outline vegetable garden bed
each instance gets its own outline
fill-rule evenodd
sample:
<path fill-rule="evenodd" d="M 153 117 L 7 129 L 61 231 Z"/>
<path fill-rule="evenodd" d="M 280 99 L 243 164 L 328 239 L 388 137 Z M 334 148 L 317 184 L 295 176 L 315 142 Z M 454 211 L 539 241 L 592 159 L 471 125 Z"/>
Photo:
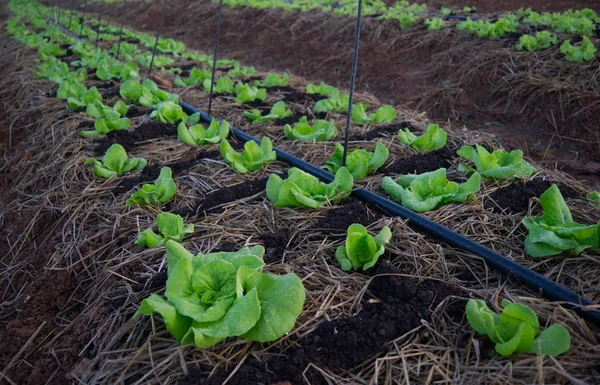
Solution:
<path fill-rule="evenodd" d="M 103 138 L 82 139 L 80 131 L 94 128 L 94 120 L 55 97 L 59 87 L 51 81 L 35 79 L 37 52 L 2 33 L 0 96 L 4 102 L 3 143 L 8 160 L 2 168 L 3 187 L 2 282 L 0 381 L 11 383 L 125 383 L 290 384 L 447 382 L 490 383 L 594 383 L 599 381 L 600 338 L 597 327 L 582 320 L 576 313 L 487 268 L 480 259 L 415 231 L 405 222 L 351 197 L 315 210 L 274 207 L 266 192 L 270 173 L 285 177 L 290 166 L 278 160 L 253 173 L 240 174 L 221 158 L 218 145 L 187 146 L 178 139 L 178 126 L 153 121 L 154 108 L 129 109 L 130 129 L 113 131 Z M 156 216 L 167 212 L 179 214 L 194 228 L 180 243 L 192 253 L 229 252 L 261 244 L 264 248 L 265 272 L 280 276 L 294 272 L 302 281 L 306 299 L 293 329 L 276 341 L 261 343 L 231 337 L 207 349 L 179 345 L 166 330 L 161 317 L 133 317 L 143 299 L 165 290 L 168 263 L 164 247 L 146 248 L 133 243 L 140 232 L 155 227 Z M 536 166 L 539 172 L 529 182 L 484 180 L 475 199 L 438 208 L 423 215 L 493 249 L 597 303 L 600 299 L 597 282 L 599 250 L 587 248 L 581 255 L 534 259 L 523 251 L 527 232 L 520 222 L 528 215 L 539 216 L 542 211 L 537 199 L 553 182 L 558 184 L 576 221 L 590 225 L 598 221 L 599 209 L 586 196 L 588 189 L 564 174 Z M 421 135 L 429 122 L 422 114 L 399 108 L 394 122 L 351 126 L 351 149 L 362 148 L 373 151 L 378 140 L 388 148 L 390 157 L 375 174 L 354 182 L 383 196 L 382 177 L 447 168 L 449 179 L 461 183 L 467 178 L 456 168 L 466 161 L 455 154 L 462 146 L 480 144 L 492 149 L 497 145 L 493 136 L 469 131 L 449 131 L 445 149 L 422 156 L 395 137 L 404 126 Z M 538 315 L 542 330 L 553 324 L 565 325 L 571 336 L 571 350 L 556 357 L 521 354 L 505 357 L 498 355 L 490 338 L 474 332 L 464 314 L 468 299 L 484 299 L 501 310 L 501 300 L 526 304 Z M 268 137 L 276 147 L 316 165 L 323 165 L 335 150 L 335 141 L 307 142 L 288 140 L 281 125 L 271 122 L 252 124 L 242 113 L 258 107 L 264 116 L 275 102 L 283 99 L 294 116 L 314 116 L 315 97 L 306 96 L 306 80 L 292 75 L 288 88 L 268 88 L 266 101 L 252 105 L 234 102 L 234 94 L 214 98 L 212 114 L 256 137 Z M 375 267 L 354 272 L 343 271 L 336 259 L 336 248 L 345 244 L 348 226 L 360 222 L 374 235 L 388 225 L 392 235 Z M 148 164 L 138 172 L 101 180 L 84 164 L 89 157 L 100 159 L 115 142 L 122 145 L 130 158 L 144 158 Z M 144 183 L 154 183 L 163 167 L 170 167 L 176 188 L 174 199 L 159 206 L 126 206 L 126 202 Z M 102 104 L 113 107 L 119 99 L 120 82 L 93 80 L 91 70 L 85 87 L 102 85 Z M 198 85 L 175 90 L 186 102 L 199 107 L 207 105 L 207 94 Z M 357 95 L 371 113 L 381 104 L 370 94 Z M 342 127 L 343 115 L 329 111 L 324 117 Z M 174 80 L 175 76 L 159 68 L 159 79 Z M 243 144 L 229 137 L 233 150 L 241 151 Z M 240 77 L 264 80 L 267 74 L 259 73 Z M 219 75 L 224 77 L 230 66 L 222 66 Z M 43 29 L 27 23 L 27 27 L 40 33 Z M 72 65 L 76 56 L 62 59 Z M 185 62 L 176 57 L 175 66 Z"/>

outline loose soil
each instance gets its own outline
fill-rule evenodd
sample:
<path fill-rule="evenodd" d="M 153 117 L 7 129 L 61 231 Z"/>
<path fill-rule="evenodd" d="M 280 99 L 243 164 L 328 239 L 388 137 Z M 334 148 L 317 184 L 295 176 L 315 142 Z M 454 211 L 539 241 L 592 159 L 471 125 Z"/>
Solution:
<path fill-rule="evenodd" d="M 420 135 L 419 130 L 412 125 L 408 122 L 400 122 L 387 125 L 382 125 L 372 128 L 363 134 L 353 136 L 350 140 L 363 141 L 367 141 L 377 139 L 379 139 L 383 136 L 395 136 L 400 129 L 408 128 L 412 132 Z"/>
<path fill-rule="evenodd" d="M 374 222 L 382 216 L 380 209 L 370 207 L 362 201 L 351 198 L 339 203 L 337 207 L 327 210 L 326 216 L 318 221 L 313 227 L 314 229 L 325 230 L 346 231 L 349 226 L 354 223 L 358 223 L 366 226 Z"/>
<path fill-rule="evenodd" d="M 177 126 L 165 123 L 161 123 L 151 120 L 143 123 L 138 127 L 132 130 L 118 130 L 109 132 L 94 148 L 94 153 L 99 156 L 104 154 L 111 145 L 117 143 L 122 145 L 125 149 L 127 151 L 133 150 L 138 143 L 153 139 L 164 137 L 177 136 Z"/>
<path fill-rule="evenodd" d="M 194 212 L 197 215 L 208 212 L 215 213 L 220 211 L 216 206 L 224 205 L 224 204 L 240 200 L 247 197 L 255 195 L 265 190 L 268 178 L 264 177 L 246 181 L 242 183 L 227 187 L 223 187 L 208 193 L 204 199 L 198 202 Z"/>
<path fill-rule="evenodd" d="M 405 158 L 396 160 L 391 164 L 380 169 L 378 172 L 387 175 L 420 174 L 426 172 L 434 171 L 440 168 L 446 168 L 450 166 L 450 161 L 453 157 L 452 153 L 449 149 L 445 148 L 440 150 L 424 154 L 418 154 Z"/>

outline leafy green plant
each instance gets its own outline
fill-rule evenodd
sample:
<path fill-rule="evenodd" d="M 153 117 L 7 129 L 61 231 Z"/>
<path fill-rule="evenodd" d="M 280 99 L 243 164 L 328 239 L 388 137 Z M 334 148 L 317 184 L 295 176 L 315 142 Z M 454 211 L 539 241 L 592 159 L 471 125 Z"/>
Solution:
<path fill-rule="evenodd" d="M 423 212 L 430 211 L 452 202 L 464 203 L 469 198 L 475 198 L 475 193 L 479 190 L 481 178 L 479 174 L 475 172 L 464 184 L 458 184 L 447 180 L 445 167 L 438 170 L 417 175 L 403 175 L 396 181 L 389 177 L 384 177 L 382 181 L 382 187 L 395 201 L 416 212 Z"/>
<path fill-rule="evenodd" d="M 463 147 L 457 151 L 458 155 L 473 162 L 478 173 L 487 178 L 511 180 L 516 177 L 526 179 L 532 175 L 537 171 L 528 162 L 523 159 L 523 152 L 520 150 L 514 150 L 509 153 L 502 150 L 497 150 L 490 154 L 484 147 L 476 144 L 475 148 L 468 146 Z M 460 164 L 458 170 L 470 174 L 476 170 L 466 165 Z"/>
<path fill-rule="evenodd" d="M 87 130 L 81 131 L 81 135 L 85 138 L 93 138 L 102 136 L 107 134 L 111 131 L 120 130 L 127 130 L 130 126 L 130 120 L 125 117 L 121 117 L 120 113 L 110 108 L 106 108 L 102 110 L 103 118 L 97 119 L 94 123 L 94 130 Z"/>
<path fill-rule="evenodd" d="M 373 153 L 369 152 L 364 149 L 358 149 L 348 153 L 346 161 L 346 167 L 352 175 L 355 180 L 362 179 L 371 174 L 385 163 L 389 156 L 389 150 L 380 142 L 378 142 Z M 331 173 L 337 172 L 342 166 L 343 153 L 344 149 L 340 143 L 336 143 L 334 153 L 322 167 L 322 168 Z"/>
<path fill-rule="evenodd" d="M 38 48 L 38 53 L 42 59 L 43 60 L 44 60 L 49 56 L 57 57 L 64 56 L 66 55 L 66 51 L 61 49 L 62 48 L 58 45 L 53 43 L 46 42 L 45 44 L 41 44 Z"/>
<path fill-rule="evenodd" d="M 339 90 L 337 88 L 328 85 L 323 82 L 319 82 L 321 83 L 317 86 L 313 85 L 314 84 L 309 84 L 306 86 L 306 90 L 307 94 L 318 94 L 324 96 L 328 96 L 332 94 L 336 90 L 339 94 Z"/>
<path fill-rule="evenodd" d="M 570 334 L 564 326 L 557 324 L 552 325 L 540 333 L 538 317 L 532 309 L 520 303 L 513 303 L 503 300 L 502 304 L 504 308 L 500 314 L 490 310 L 484 301 L 471 299 L 467 303 L 465 311 L 469 324 L 478 333 L 487 335 L 495 345 L 496 352 L 503 356 L 508 356 L 514 353 L 534 353 L 540 355 L 557 356 L 566 352 L 570 349 Z"/>
<path fill-rule="evenodd" d="M 236 84 L 235 91 L 236 96 L 235 101 L 237 103 L 243 103 L 252 102 L 258 100 L 262 101 L 266 100 L 267 95 L 267 91 L 265 88 L 261 88 L 253 87 L 248 84 L 245 84 L 240 82 Z"/>
<path fill-rule="evenodd" d="M 476 11 L 476 7 L 474 6 L 464 6 L 463 9 L 464 12 L 467 13 L 471 13 Z"/>
<path fill-rule="evenodd" d="M 228 77 L 223 77 L 218 79 L 213 88 L 213 92 L 219 94 L 232 94 L 234 89 L 233 85 L 233 81 Z M 210 78 L 203 81 L 203 87 L 206 92 L 210 92 L 211 82 Z"/>
<path fill-rule="evenodd" d="M 255 81 L 255 86 L 260 87 L 283 87 L 288 86 L 289 82 L 289 76 L 286 72 L 281 77 L 277 74 L 268 74 L 261 83 L 259 80 Z"/>
<path fill-rule="evenodd" d="M 417 150 L 425 153 L 438 150 L 442 148 L 446 145 L 447 137 L 447 133 L 436 124 L 431 124 L 427 126 L 425 133 L 418 137 L 414 134 L 410 132 L 408 128 L 403 128 L 405 129 L 398 132 L 398 138 L 400 142 Z"/>
<path fill-rule="evenodd" d="M 522 35 L 519 40 L 519 42 L 516 46 L 517 51 L 521 51 L 525 50 L 528 51 L 539 51 L 544 50 L 558 43 L 558 39 L 555 34 L 553 34 L 547 31 L 541 31 L 533 35 Z"/>
<path fill-rule="evenodd" d="M 34 73 L 34 77 L 42 79 L 47 79 L 59 84 L 63 81 L 81 83 L 87 80 L 87 72 L 84 68 L 74 71 L 70 71 L 67 64 L 58 60 L 49 60 L 41 63 L 38 68 Z"/>
<path fill-rule="evenodd" d="M 288 178 L 284 180 L 276 174 L 271 174 L 267 182 L 266 190 L 268 199 L 277 207 L 305 207 L 317 209 L 328 203 L 330 204 L 338 201 L 350 195 L 353 185 L 353 180 L 352 176 L 346 168 L 342 167 L 336 172 L 334 180 L 329 185 L 319 181 L 319 179 L 297 168 L 291 168 L 288 172 Z"/>
<path fill-rule="evenodd" d="M 445 16 L 447 16 L 453 13 L 451 9 L 447 7 L 441 7 L 440 9 L 440 13 Z"/>
<path fill-rule="evenodd" d="M 203 82 L 211 77 L 211 71 L 207 70 L 200 70 L 194 67 L 190 72 L 190 73 L 187 79 L 177 76 L 174 81 L 174 85 L 181 88 L 194 86 L 199 83 Z M 210 84 L 210 79 L 209 82 Z"/>
<path fill-rule="evenodd" d="M 234 150 L 226 139 L 221 140 L 220 150 L 222 155 L 226 162 L 230 164 L 232 168 L 241 173 L 253 172 L 262 169 L 266 163 L 273 162 L 276 158 L 276 153 L 273 149 L 271 140 L 266 136 L 262 138 L 260 146 L 252 140 L 248 141 L 244 144 L 244 150 L 241 154 Z"/>
<path fill-rule="evenodd" d="M 338 90 L 336 89 L 331 92 L 328 99 L 323 99 L 316 102 L 313 108 L 313 111 L 318 112 L 334 112 L 345 113 L 348 107 L 349 101 L 349 94 L 340 94 Z"/>
<path fill-rule="evenodd" d="M 176 190 L 176 185 L 172 178 L 172 170 L 168 167 L 162 167 L 158 179 L 152 184 L 144 184 L 141 189 L 136 192 L 126 201 L 126 205 L 129 206 L 134 204 L 145 205 L 152 205 L 159 206 L 169 201 L 174 197 Z"/>
<path fill-rule="evenodd" d="M 416 15 L 412 13 L 407 12 L 405 13 L 400 13 L 397 17 L 398 20 L 400 24 L 400 29 L 405 29 L 410 27 L 415 24 L 417 20 Z"/>
<path fill-rule="evenodd" d="M 178 137 L 183 143 L 194 146 L 200 146 L 209 143 L 213 144 L 219 142 L 227 137 L 230 131 L 230 125 L 225 119 L 220 123 L 216 120 L 213 119 L 206 130 L 202 124 L 194 124 L 188 128 L 185 122 L 181 122 L 178 127 Z"/>
<path fill-rule="evenodd" d="M 220 252 L 194 256 L 179 244 L 169 240 L 166 244 L 166 255 L 168 268 L 165 294 L 166 300 L 155 294 L 143 300 L 139 309 L 135 316 L 159 313 L 162 317 L 169 332 L 183 344 L 193 343 L 199 348 L 208 348 L 230 337 L 238 336 L 252 341 L 265 342 L 277 340 L 292 329 L 305 301 L 305 292 L 301 280 L 293 273 L 280 276 L 262 273 L 264 248 L 260 246 L 242 249 L 236 252 Z"/>
<path fill-rule="evenodd" d="M 75 110 L 86 107 L 90 104 L 102 105 L 102 97 L 95 86 L 89 89 L 81 83 L 74 81 L 62 81 L 57 92 L 57 97 L 63 100 L 66 100 L 68 105 L 71 110 Z"/>
<path fill-rule="evenodd" d="M 427 26 L 427 30 L 438 30 L 442 29 L 445 25 L 445 23 L 444 19 L 436 17 L 433 18 L 424 20 L 424 24 Z"/>
<path fill-rule="evenodd" d="M 551 25 L 554 30 L 568 34 L 575 35 L 593 36 L 595 31 L 595 26 L 593 21 L 589 19 L 585 18 L 574 17 L 566 15 L 562 15 L 553 18 Z"/>
<path fill-rule="evenodd" d="M 353 224 L 348 227 L 345 245 L 341 246 L 336 249 L 336 259 L 344 271 L 364 269 L 362 270 L 366 270 L 374 266 L 380 257 L 385 251 L 385 244 L 389 243 L 392 234 L 388 226 L 384 226 L 382 229 L 375 237 L 371 236 L 363 225 L 359 224 Z"/>
<path fill-rule="evenodd" d="M 75 61 L 71 62 L 71 66 L 76 67 L 82 67 L 92 69 L 98 68 L 98 65 L 104 61 L 111 59 L 107 52 L 103 51 L 100 51 L 94 54 L 87 53 L 80 56 L 80 59 Z M 95 52 L 97 51 L 92 51 Z"/>
<path fill-rule="evenodd" d="M 137 45 L 135 44 L 125 42 L 121 42 L 119 52 L 120 55 L 127 58 L 128 61 L 132 60 L 131 59 L 131 55 L 135 54 L 139 49 Z M 118 45 L 114 43 L 110 49 L 110 52 L 116 55 L 118 47 Z"/>
<path fill-rule="evenodd" d="M 99 161 L 93 158 L 90 158 L 85 161 L 84 166 L 93 165 L 93 168 L 96 175 L 101 178 L 109 178 L 115 175 L 121 175 L 127 172 L 134 171 L 140 171 L 146 166 L 147 162 L 144 158 L 128 158 L 126 151 L 120 144 L 115 143 L 109 147 L 101 161 Z"/>
<path fill-rule="evenodd" d="M 119 117 L 125 116 L 128 110 L 128 106 L 122 100 L 118 100 L 113 107 L 109 107 L 104 105 L 89 104 L 86 109 L 86 113 L 87 115 L 96 119 L 104 118 L 106 112 L 111 111 L 117 112 L 119 115 Z"/>
<path fill-rule="evenodd" d="M 139 78 L 139 70 L 138 66 L 133 63 L 129 62 L 122 64 L 117 62 L 113 59 L 108 59 L 100 62 L 96 70 L 96 75 L 100 80 L 121 79 L 126 80 Z"/>
<path fill-rule="evenodd" d="M 130 103 L 139 105 L 150 108 L 157 108 L 159 104 L 166 101 L 170 101 L 174 103 L 178 103 L 178 96 L 159 89 L 157 85 L 152 81 L 147 79 L 140 83 L 138 79 L 131 79 L 121 83 L 119 94 L 124 100 Z"/>
<path fill-rule="evenodd" d="M 361 124 L 373 122 L 378 123 L 387 123 L 391 122 L 396 118 L 397 112 L 392 106 L 388 105 L 383 106 L 378 108 L 371 116 L 366 113 L 367 108 L 364 103 L 359 103 L 353 106 L 351 115 L 353 121 Z"/>
<path fill-rule="evenodd" d="M 294 125 L 293 128 L 287 123 L 284 127 L 284 134 L 290 139 L 308 141 L 328 141 L 338 136 L 338 130 L 333 120 L 329 122 L 325 120 L 315 120 L 312 126 L 308 123 L 307 118 L 304 116 L 300 118 L 299 122 Z"/>
<path fill-rule="evenodd" d="M 156 234 L 151 228 L 149 228 L 139 234 L 135 242 L 135 244 L 151 248 L 164 245 L 167 241 L 172 240 L 176 242 L 181 242 L 185 236 L 194 233 L 194 225 L 192 224 L 185 225 L 182 216 L 166 212 L 164 212 L 157 215 L 156 220 L 157 227 L 160 234 Z"/>
<path fill-rule="evenodd" d="M 292 111 L 290 109 L 286 109 L 285 101 L 279 101 L 275 103 L 268 114 L 263 116 L 261 115 L 261 111 L 257 109 L 252 109 L 251 111 L 247 111 L 243 112 L 243 115 L 252 121 L 253 124 L 258 124 L 267 122 L 271 120 L 278 120 L 286 118 L 292 115 Z"/>
<path fill-rule="evenodd" d="M 232 77 L 242 77 L 256 73 L 256 69 L 252 66 L 248 67 L 243 67 L 242 69 L 239 62 L 235 62 L 234 64 L 234 68 L 228 71 L 227 76 Z"/>
<path fill-rule="evenodd" d="M 156 47 L 156 51 L 163 53 L 179 54 L 185 51 L 186 46 L 183 42 L 174 40 L 174 39 L 169 38 L 167 39 L 160 39 Z"/>
<path fill-rule="evenodd" d="M 587 199 L 593 202 L 596 206 L 600 207 L 600 192 L 596 191 L 592 191 L 594 192 L 591 192 L 586 195 L 586 199 Z"/>
<path fill-rule="evenodd" d="M 170 57 L 161 55 L 155 55 L 153 65 L 156 68 L 162 68 L 174 64 L 174 59 Z M 142 67 L 149 68 L 150 64 L 152 60 L 152 52 L 147 52 L 145 53 L 134 56 L 134 60 L 138 62 Z"/>
<path fill-rule="evenodd" d="M 180 121 L 186 122 L 188 118 L 187 114 L 183 110 L 183 109 L 180 105 L 170 101 L 166 101 L 159 104 L 156 109 L 151 112 L 150 118 L 162 123 L 175 124 Z"/>
<path fill-rule="evenodd" d="M 574 221 L 570 211 L 556 185 L 553 185 L 540 196 L 540 203 L 544 209 L 541 217 L 525 217 L 522 222 L 529 231 L 525 241 L 525 252 L 535 258 L 557 255 L 565 252 L 569 254 L 579 255 L 584 250 L 588 248 L 598 248 L 600 244 L 600 220 L 597 224 L 585 226 Z"/>
<path fill-rule="evenodd" d="M 580 46 L 572 46 L 569 40 L 564 41 L 560 47 L 560 51 L 565 55 L 565 60 L 572 62 L 576 62 L 580 63 L 587 62 L 591 61 L 594 57 L 597 51 L 597 50 L 593 43 L 587 36 L 583 36 L 583 39 Z"/>

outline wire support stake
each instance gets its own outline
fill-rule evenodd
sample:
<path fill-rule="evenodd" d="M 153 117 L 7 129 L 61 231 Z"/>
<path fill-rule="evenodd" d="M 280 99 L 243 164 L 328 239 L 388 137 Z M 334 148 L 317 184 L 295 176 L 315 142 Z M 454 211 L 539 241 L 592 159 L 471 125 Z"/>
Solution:
<path fill-rule="evenodd" d="M 354 91 L 356 70 L 358 55 L 359 44 L 360 34 L 360 28 L 362 5 L 362 0 L 358 0 L 358 8 L 356 22 L 355 39 L 354 44 L 351 73 L 348 105 L 345 129 L 344 146 L 343 156 L 342 161 L 342 166 L 345 167 L 346 163 L 348 148 L 349 133 L 352 116 L 353 93 Z"/>
<path fill-rule="evenodd" d="M 104 0 L 101 0 L 99 8 L 100 8 L 98 26 L 97 26 L 95 46 L 98 47 L 100 33 L 100 29 L 102 22 L 102 11 L 104 8 Z"/>
<path fill-rule="evenodd" d="M 123 0 L 123 5 L 121 18 L 121 22 L 119 35 L 118 46 L 117 44 L 116 60 L 118 60 L 119 59 L 121 43 L 122 39 L 123 32 L 124 20 L 126 10 L 126 6 L 127 0 Z"/>
<path fill-rule="evenodd" d="M 222 11 L 223 0 L 220 0 L 218 12 L 218 16 L 216 29 L 215 40 L 213 55 L 213 61 L 211 77 L 211 82 L 209 96 L 207 113 L 210 115 L 212 106 L 212 101 L 214 85 L 215 76 L 218 50 L 220 35 L 220 27 L 221 23 Z"/>
<path fill-rule="evenodd" d="M 155 58 L 157 47 L 161 32 L 163 23 L 167 0 L 164 0 L 163 2 L 161 14 L 157 31 L 154 47 L 153 47 L 151 60 L 148 71 L 148 76 L 149 78 L 153 67 L 153 63 Z"/>
<path fill-rule="evenodd" d="M 81 25 L 80 27 L 79 38 L 83 37 L 82 36 L 83 28 L 84 27 L 85 15 L 86 13 L 88 0 L 84 0 L 84 6 L 82 14 L 80 21 Z"/>

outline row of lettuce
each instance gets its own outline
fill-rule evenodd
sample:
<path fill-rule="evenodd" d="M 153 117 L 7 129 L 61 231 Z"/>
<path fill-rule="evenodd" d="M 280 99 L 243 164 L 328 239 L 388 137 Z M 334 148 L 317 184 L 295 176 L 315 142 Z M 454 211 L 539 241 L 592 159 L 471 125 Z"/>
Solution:
<path fill-rule="evenodd" d="M 193 224 L 186 225 L 179 215 L 164 212 L 156 216 L 157 233 L 151 228 L 140 233 L 135 243 L 150 247 L 166 246 L 168 277 L 164 298 L 155 294 L 144 300 L 137 314 L 160 313 L 170 334 L 185 344 L 193 343 L 202 348 L 212 346 L 226 338 L 236 336 L 260 342 L 276 340 L 292 329 L 304 303 L 305 295 L 301 280 L 293 273 L 280 276 L 263 273 L 263 247 L 244 248 L 236 252 L 192 255 L 179 244 L 185 236 L 194 233 Z M 179 105 L 177 95 L 161 90 L 153 81 L 140 79 L 139 68 L 131 61 L 121 62 L 90 44 L 74 41 L 55 27 L 40 23 L 48 10 L 37 5 L 40 17 L 27 13 L 28 4 L 17 5 L 13 0 L 10 5 L 17 16 L 9 22 L 8 31 L 25 44 L 38 47 L 39 59 L 38 76 L 60 83 L 57 97 L 66 100 L 70 109 L 82 112 L 95 119 L 94 131 L 84 131 L 83 136 L 89 139 L 100 137 L 113 130 L 129 129 L 129 121 L 125 116 L 130 104 L 151 108 L 150 119 L 178 125 L 178 136 L 183 143 L 193 145 L 220 143 L 223 158 L 239 173 L 260 171 L 277 157 L 267 136 L 259 144 L 252 141 L 246 143 L 242 153 L 235 152 L 228 141 L 229 127 L 227 122 L 213 120 L 207 128 L 200 123 L 198 114 L 188 116 Z M 431 211 L 452 202 L 465 202 L 479 190 L 482 178 L 499 180 L 527 179 L 537 171 L 523 159 L 521 151 L 495 151 L 491 153 L 481 146 L 460 148 L 458 154 L 471 162 L 472 166 L 462 165 L 458 169 L 471 177 L 461 185 L 447 180 L 446 168 L 418 175 L 405 175 L 396 180 L 385 176 L 382 187 L 392 198 L 406 207 L 419 212 Z M 267 198 L 276 207 L 309 208 L 316 209 L 339 202 L 350 195 L 355 181 L 372 174 L 387 161 L 390 151 L 379 141 L 372 153 L 362 148 L 349 153 L 346 167 L 341 166 L 343 148 L 337 142 L 334 154 L 322 167 L 336 175 L 329 185 L 296 168 L 289 169 L 286 180 L 274 173 L 269 176 L 266 189 Z M 475 330 L 488 336 L 496 345 L 496 351 L 503 355 L 528 352 L 557 355 L 569 350 L 570 340 L 568 331 L 560 325 L 553 325 L 540 333 L 537 317 L 532 310 L 521 304 L 505 304 L 501 315 L 492 311 L 480 300 L 470 300 L 466 310 L 467 318 Z M 544 210 L 542 217 L 527 217 L 522 222 L 529 230 L 524 249 L 534 258 L 568 253 L 578 254 L 587 248 L 599 246 L 599 224 L 586 226 L 573 221 L 569 209 L 556 186 L 552 187 L 539 198 Z M 336 258 L 343 270 L 369 269 L 375 265 L 393 235 L 387 226 L 374 237 L 362 225 L 354 224 L 348 228 L 346 242 L 336 250 Z M 143 169 L 147 164 L 146 159 L 129 157 L 121 145 L 113 144 L 101 160 L 89 159 L 86 164 L 92 165 L 97 176 L 111 178 Z M 127 200 L 126 205 L 151 205 L 160 207 L 175 197 L 177 187 L 169 167 L 163 167 L 157 180 L 151 184 L 145 184 Z M 309 141 L 330 140 L 338 136 L 334 123 L 316 119 L 311 126 L 305 116 L 296 125 L 283 127 L 285 135 L 292 139 Z M 406 129 L 398 133 L 399 141 L 422 153 L 438 150 L 446 145 L 447 133 L 436 125 L 430 125 L 420 137 Z M 84 86 L 88 69 L 95 69 L 99 79 L 107 65 L 106 78 L 120 80 L 120 99 L 112 107 L 104 105 L 98 89 Z M 386 105 L 367 115 L 364 103 L 353 107 L 352 119 L 359 125 L 394 121 L 397 112 Z M 326 97 L 316 102 L 327 107 L 323 111 L 342 111 L 341 106 L 348 105 L 346 97 L 333 87 L 321 84 L 308 86 L 306 90 Z M 246 116 L 256 124 L 291 116 L 284 102 L 276 102 L 266 116 L 259 110 L 247 111 Z M 59 59 L 64 43 L 79 59 L 75 71 Z M 245 94 L 262 93 L 265 80 L 253 86 L 239 81 L 235 87 L 247 87 Z M 270 83 L 280 87 L 288 81 L 285 75 L 271 78 Z M 38 34 L 26 28 L 27 23 L 34 25 L 43 32 Z M 164 52 L 184 56 L 185 51 L 176 52 Z M 139 34 L 131 32 L 129 39 L 133 40 Z M 240 70 L 239 64 L 232 69 Z"/>

